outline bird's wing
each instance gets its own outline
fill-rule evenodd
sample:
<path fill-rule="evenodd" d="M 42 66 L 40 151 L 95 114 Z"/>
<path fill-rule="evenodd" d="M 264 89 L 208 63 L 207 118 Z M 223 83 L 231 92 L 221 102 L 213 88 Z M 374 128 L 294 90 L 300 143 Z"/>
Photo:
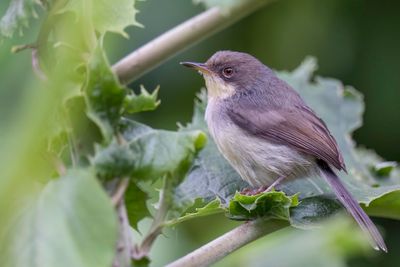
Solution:
<path fill-rule="evenodd" d="M 297 106 L 292 108 L 283 108 L 271 111 L 259 108 L 255 109 L 248 109 L 238 108 L 230 110 L 228 113 L 231 119 L 243 130 L 250 134 L 267 140 L 272 143 L 287 144 L 302 152 L 323 160 L 340 170 L 346 171 L 345 165 L 337 144 L 334 138 L 330 133 L 324 122 L 307 106 Z"/>

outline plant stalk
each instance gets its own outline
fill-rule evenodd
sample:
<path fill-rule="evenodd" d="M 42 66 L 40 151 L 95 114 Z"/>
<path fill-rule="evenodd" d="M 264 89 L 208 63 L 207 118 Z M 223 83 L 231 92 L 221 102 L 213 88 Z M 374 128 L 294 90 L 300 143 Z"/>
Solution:
<path fill-rule="evenodd" d="M 173 28 L 144 45 L 123 58 L 112 67 L 122 83 L 126 84 L 138 78 L 147 72 L 156 67 L 166 60 L 194 44 L 227 27 L 242 18 L 258 9 L 272 0 L 243 0 L 241 1 L 232 1 L 231 6 L 217 7 L 213 7 Z"/>
<path fill-rule="evenodd" d="M 249 243 L 265 235 L 283 228 L 289 225 L 288 221 L 278 220 L 272 220 L 258 219 L 256 220 L 247 222 L 201 247 L 181 258 L 167 265 L 167 267 L 175 267 L 208 266 L 220 260 L 229 254 Z"/>

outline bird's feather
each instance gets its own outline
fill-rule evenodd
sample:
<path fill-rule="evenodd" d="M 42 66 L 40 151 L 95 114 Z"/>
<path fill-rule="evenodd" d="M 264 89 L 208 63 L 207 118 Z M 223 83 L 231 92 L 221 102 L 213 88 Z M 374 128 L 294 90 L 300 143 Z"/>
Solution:
<path fill-rule="evenodd" d="M 243 109 L 236 106 L 235 109 L 231 109 L 228 113 L 230 117 L 241 129 L 250 134 L 263 138 L 272 143 L 283 144 L 289 145 L 293 148 L 306 154 L 314 156 L 327 162 L 339 170 L 346 170 L 343 158 L 333 137 L 322 120 L 316 116 L 312 110 L 306 106 L 302 106 L 284 107 L 276 109 L 261 108 L 258 106 L 257 108 Z"/>

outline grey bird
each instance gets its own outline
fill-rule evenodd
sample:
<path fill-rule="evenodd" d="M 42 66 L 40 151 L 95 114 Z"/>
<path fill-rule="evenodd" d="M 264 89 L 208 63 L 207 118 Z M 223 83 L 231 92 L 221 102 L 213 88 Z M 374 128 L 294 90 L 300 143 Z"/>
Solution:
<path fill-rule="evenodd" d="M 315 174 L 323 176 L 339 200 L 363 230 L 369 235 L 371 243 L 376 250 L 387 251 L 383 238 L 374 224 L 345 187 L 331 167 L 346 172 L 345 164 L 337 143 L 325 124 L 303 100 L 298 93 L 285 82 L 277 77 L 273 71 L 254 57 L 246 53 L 230 51 L 218 51 L 204 63 L 184 62 L 180 64 L 198 70 L 204 77 L 208 93 L 208 101 L 205 117 L 209 131 L 219 150 L 244 180 L 254 187 L 269 188 L 275 186 L 284 179 L 299 178 Z"/>

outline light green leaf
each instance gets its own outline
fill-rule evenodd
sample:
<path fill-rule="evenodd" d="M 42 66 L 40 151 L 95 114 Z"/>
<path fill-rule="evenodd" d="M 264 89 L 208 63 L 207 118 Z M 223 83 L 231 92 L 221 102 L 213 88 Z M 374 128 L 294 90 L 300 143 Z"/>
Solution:
<path fill-rule="evenodd" d="M 29 21 L 32 17 L 36 17 L 35 7 L 39 2 L 36 0 L 11 0 L 5 14 L 1 17 L 0 22 L 0 37 L 8 37 L 8 38 L 12 37 L 14 33 L 18 31 L 21 33 L 24 27 L 28 27 Z"/>
<path fill-rule="evenodd" d="M 379 166 L 383 160 L 368 153 L 360 154 L 351 138 L 351 133 L 363 124 L 361 117 L 364 107 L 361 94 L 352 88 L 343 86 L 338 80 L 316 77 L 314 83 L 311 79 L 316 66 L 315 59 L 308 58 L 299 68 L 292 72 L 279 72 L 278 76 L 290 84 L 316 112 L 326 123 L 338 142 L 350 174 L 340 173 L 340 177 L 356 199 L 366 206 L 371 205 L 375 208 L 373 213 L 380 216 L 400 219 L 399 213 L 395 209 L 400 210 L 400 203 L 392 204 L 387 201 L 379 201 L 380 198 L 391 199 L 400 192 L 400 173 L 398 168 L 385 169 L 385 177 L 380 177 L 371 172 L 371 166 Z M 211 139 L 199 154 L 186 179 L 175 191 L 175 208 L 182 211 L 187 209 L 196 199 L 201 198 L 207 203 L 218 197 L 224 205 L 228 205 L 236 191 L 240 191 L 248 186 L 220 154 Z M 311 222 L 315 223 L 317 219 L 325 217 L 336 212 L 337 204 L 330 203 L 328 206 L 326 200 L 332 194 L 328 186 L 321 177 L 308 177 L 303 179 L 284 182 L 279 188 L 288 195 L 299 194 L 300 200 L 308 199 L 304 203 L 292 209 L 293 214 L 301 209 L 309 215 L 296 213 L 296 218 L 291 221 L 294 225 L 303 227 Z M 208 131 L 203 119 L 206 102 L 204 92 L 196 104 L 192 122 L 184 129 Z"/>
<path fill-rule="evenodd" d="M 135 0 L 116 0 L 112 1 L 104 0 L 88 0 L 84 1 L 78 0 L 73 0 L 68 2 L 65 6 L 59 13 L 70 11 L 74 12 L 78 18 L 82 18 L 89 19 L 95 30 L 103 36 L 107 32 L 119 33 L 128 39 L 128 36 L 124 30 L 127 26 L 137 26 L 141 27 L 142 25 L 136 21 L 136 14 L 139 12 L 134 8 Z"/>
<path fill-rule="evenodd" d="M 118 231 L 116 215 L 109 199 L 91 172 L 82 170 L 74 170 L 56 180 L 50 182 L 25 204 L 25 208 L 20 211 L 9 227 L 5 237 L 0 235 L 0 265 L 18 267 L 57 267 L 85 267 L 89 266 L 110 267 L 115 254 Z"/>
<path fill-rule="evenodd" d="M 140 89 L 141 89 L 141 93 L 137 95 L 132 91 L 127 95 L 126 96 L 124 100 L 124 112 L 130 114 L 131 114 L 144 111 L 150 111 L 156 109 L 160 103 L 160 100 L 157 100 L 158 90 L 159 92 L 159 87 L 157 87 L 151 94 L 143 87 L 145 86 L 141 86 Z"/>

